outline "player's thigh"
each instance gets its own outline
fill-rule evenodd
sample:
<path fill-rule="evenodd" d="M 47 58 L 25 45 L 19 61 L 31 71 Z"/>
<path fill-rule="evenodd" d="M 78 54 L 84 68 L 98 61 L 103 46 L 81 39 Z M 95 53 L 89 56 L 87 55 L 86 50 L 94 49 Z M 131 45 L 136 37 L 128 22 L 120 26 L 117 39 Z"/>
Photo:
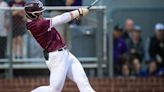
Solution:
<path fill-rule="evenodd" d="M 58 90 L 60 91 L 63 87 L 65 80 L 68 69 L 70 64 L 69 63 L 68 61 L 67 63 L 68 57 L 68 53 L 65 51 L 60 51 L 62 52 L 58 52 L 58 54 L 53 57 L 50 57 L 50 61 L 47 62 L 55 62 L 50 64 L 52 64 L 50 70 L 50 87 L 54 90 Z"/>
<path fill-rule="evenodd" d="M 88 81 L 88 80 L 83 68 L 81 64 L 77 58 L 73 55 L 70 53 L 70 58 L 72 59 L 68 59 L 72 61 L 70 62 L 72 62 L 69 68 L 67 73 L 67 77 L 77 83 L 81 83 L 82 81 L 82 83 L 86 81 L 87 83 Z"/>

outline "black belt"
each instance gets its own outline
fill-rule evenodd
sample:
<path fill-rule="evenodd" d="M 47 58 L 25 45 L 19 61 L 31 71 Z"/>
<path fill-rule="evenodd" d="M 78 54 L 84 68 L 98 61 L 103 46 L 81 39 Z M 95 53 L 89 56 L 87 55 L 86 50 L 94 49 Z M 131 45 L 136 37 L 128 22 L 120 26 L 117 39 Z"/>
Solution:
<path fill-rule="evenodd" d="M 43 52 L 45 60 L 48 60 L 49 56 L 49 53 L 45 48 Z M 62 51 L 68 48 L 64 47 L 57 50 L 58 51 Z"/>
<path fill-rule="evenodd" d="M 62 51 L 68 48 L 65 47 L 63 48 L 61 48 L 56 51 Z"/>

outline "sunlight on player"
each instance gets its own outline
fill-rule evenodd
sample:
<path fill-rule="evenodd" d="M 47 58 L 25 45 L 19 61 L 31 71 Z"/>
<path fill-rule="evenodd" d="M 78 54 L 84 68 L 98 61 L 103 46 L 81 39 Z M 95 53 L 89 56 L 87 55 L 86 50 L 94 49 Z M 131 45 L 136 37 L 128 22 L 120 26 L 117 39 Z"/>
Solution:
<path fill-rule="evenodd" d="M 42 13 L 44 10 L 43 4 L 38 0 L 33 0 L 25 5 L 25 10 L 28 20 L 26 25 L 28 30 L 32 33 L 33 36 L 40 45 L 44 50 L 44 54 L 46 61 L 46 63 L 50 71 L 50 85 L 48 86 L 42 86 L 35 89 L 30 92 L 61 92 L 62 88 L 63 88 L 66 77 L 66 76 L 70 79 L 76 83 L 80 91 L 81 92 L 95 92 L 90 85 L 87 77 L 82 67 L 82 66 L 76 57 L 69 52 L 69 50 L 67 50 L 67 47 L 59 33 L 56 31 L 55 27 L 68 22 L 82 15 L 83 16 L 85 16 L 90 11 L 86 8 L 80 8 L 77 10 L 76 10 L 62 14 L 52 18 L 47 19 L 43 18 Z"/>

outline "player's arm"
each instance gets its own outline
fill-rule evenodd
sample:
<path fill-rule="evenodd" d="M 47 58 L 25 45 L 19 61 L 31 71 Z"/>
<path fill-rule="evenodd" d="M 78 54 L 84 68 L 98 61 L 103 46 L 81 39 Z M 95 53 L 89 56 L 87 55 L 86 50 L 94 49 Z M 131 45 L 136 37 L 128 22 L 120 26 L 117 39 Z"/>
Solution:
<path fill-rule="evenodd" d="M 70 11 L 72 12 L 67 12 L 65 13 L 52 18 L 51 20 L 52 24 L 53 27 L 54 25 L 54 27 L 65 23 L 69 22 L 74 19 L 79 17 L 80 16 L 84 16 L 88 14 L 89 10 L 86 8 L 79 8 L 78 10 Z"/>

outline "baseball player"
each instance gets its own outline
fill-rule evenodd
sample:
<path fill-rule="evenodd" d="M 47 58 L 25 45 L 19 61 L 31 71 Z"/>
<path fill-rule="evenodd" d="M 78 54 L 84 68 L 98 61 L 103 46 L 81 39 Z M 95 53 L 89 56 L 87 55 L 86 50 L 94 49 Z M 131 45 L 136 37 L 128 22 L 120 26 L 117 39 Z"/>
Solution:
<path fill-rule="evenodd" d="M 55 28 L 55 27 L 68 22 L 72 20 L 81 16 L 84 16 L 90 11 L 86 8 L 80 8 L 77 10 L 65 13 L 49 19 L 43 18 L 42 13 L 44 10 L 43 3 L 38 0 L 32 0 L 32 1 L 26 4 L 24 8 L 28 19 L 27 24 L 26 23 L 27 28 L 31 33 L 36 40 L 44 50 L 44 54 L 46 61 L 46 63 L 50 71 L 50 82 L 49 86 L 42 86 L 35 89 L 30 92 L 61 92 L 62 89 L 66 78 L 67 77 L 76 83 L 80 91 L 81 92 L 95 92 L 92 88 L 84 71 L 78 59 L 67 50 L 66 44 L 65 44 L 63 39 L 60 34 L 59 34 Z"/>

